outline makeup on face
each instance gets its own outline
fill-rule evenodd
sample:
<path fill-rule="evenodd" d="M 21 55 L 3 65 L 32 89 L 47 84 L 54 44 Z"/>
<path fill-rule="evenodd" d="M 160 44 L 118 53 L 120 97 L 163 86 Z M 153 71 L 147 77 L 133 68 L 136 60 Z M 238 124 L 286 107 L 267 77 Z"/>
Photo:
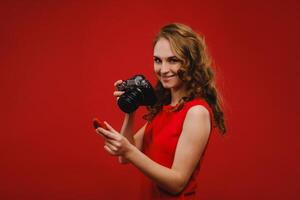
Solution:
<path fill-rule="evenodd" d="M 177 70 L 179 69 L 181 62 L 176 56 L 172 56 L 164 58 L 157 56 L 155 54 L 153 58 L 155 67 L 155 71 L 159 76 L 169 78 L 167 77 L 172 77 L 177 75 Z"/>
<path fill-rule="evenodd" d="M 181 83 L 181 81 L 179 78 L 177 73 L 183 63 L 182 60 L 177 57 L 172 50 L 172 49 L 168 40 L 164 38 L 160 38 L 157 42 L 154 47 L 153 55 L 154 67 L 154 71 L 156 74 L 158 79 L 163 85 L 163 87 L 168 88 L 178 87 Z"/>

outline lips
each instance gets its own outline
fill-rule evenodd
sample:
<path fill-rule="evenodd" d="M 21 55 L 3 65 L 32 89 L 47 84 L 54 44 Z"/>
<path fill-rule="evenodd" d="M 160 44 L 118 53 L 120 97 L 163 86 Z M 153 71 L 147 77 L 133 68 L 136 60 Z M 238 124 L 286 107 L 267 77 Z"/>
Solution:
<path fill-rule="evenodd" d="M 176 75 L 172 75 L 168 76 L 160 76 L 163 78 L 167 78 L 174 77 Z"/>
<path fill-rule="evenodd" d="M 170 79 L 176 75 L 172 75 L 170 76 L 161 76 L 162 80 L 165 81 L 166 81 Z"/>

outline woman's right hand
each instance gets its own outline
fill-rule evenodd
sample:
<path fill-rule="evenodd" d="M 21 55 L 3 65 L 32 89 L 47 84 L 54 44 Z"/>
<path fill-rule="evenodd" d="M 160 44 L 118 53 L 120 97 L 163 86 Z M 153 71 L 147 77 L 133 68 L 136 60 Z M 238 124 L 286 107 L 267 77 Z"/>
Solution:
<path fill-rule="evenodd" d="M 121 95 L 125 93 L 124 91 L 120 91 L 116 90 L 116 92 L 115 90 L 113 94 L 116 98 L 117 96 L 117 101 Z M 124 81 L 121 80 L 119 80 L 114 83 L 114 85 L 116 89 L 118 85 L 119 85 Z"/>

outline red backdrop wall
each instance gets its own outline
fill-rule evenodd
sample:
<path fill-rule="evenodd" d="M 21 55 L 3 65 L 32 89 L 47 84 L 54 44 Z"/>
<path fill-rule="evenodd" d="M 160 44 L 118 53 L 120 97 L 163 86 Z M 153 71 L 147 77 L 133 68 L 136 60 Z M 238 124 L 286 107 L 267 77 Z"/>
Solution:
<path fill-rule="evenodd" d="M 152 39 L 161 26 L 173 22 L 185 23 L 205 35 L 207 44 L 216 66 L 217 82 L 224 96 L 228 133 L 224 138 L 217 133 L 213 133 L 199 179 L 198 199 L 299 199 L 299 151 L 299 130 L 297 125 L 299 110 L 299 93 L 297 81 L 299 72 L 298 49 L 300 33 L 298 23 L 300 6 L 296 1 L 240 1 L 236 0 L 224 1 L 150 1 L 144 2 L 108 1 L 13 1 L 1 2 L 0 11 L 0 43 L 1 133 L 0 156 L 0 199 L 125 199 L 137 199 L 140 173 L 132 165 L 120 166 L 115 158 L 109 156 L 103 148 L 102 138 L 96 135 L 91 125 L 92 118 L 97 117 L 106 120 L 119 131 L 124 115 L 118 108 L 112 94 L 114 90 L 113 83 L 119 79 L 125 79 L 137 73 L 143 73 L 154 83 L 152 56 Z M 138 118 L 135 127 L 139 128 L 144 122 L 140 117 L 146 111 L 142 108 L 138 112 Z"/>

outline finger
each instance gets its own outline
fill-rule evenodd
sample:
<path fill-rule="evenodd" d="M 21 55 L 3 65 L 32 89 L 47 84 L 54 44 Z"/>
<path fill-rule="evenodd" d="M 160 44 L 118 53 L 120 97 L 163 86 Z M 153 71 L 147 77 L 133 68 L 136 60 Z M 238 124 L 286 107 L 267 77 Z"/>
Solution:
<path fill-rule="evenodd" d="M 116 130 L 105 121 L 104 122 L 104 123 L 107 127 L 108 129 L 116 133 L 118 133 Z"/>
<path fill-rule="evenodd" d="M 114 151 L 111 150 L 108 146 L 104 145 L 104 149 L 109 153 L 112 155 L 116 155 Z"/>
<path fill-rule="evenodd" d="M 115 82 L 114 85 L 115 87 L 123 82 L 122 80 L 119 80 Z"/>
<path fill-rule="evenodd" d="M 108 139 L 108 137 L 100 131 L 101 126 L 100 128 L 99 126 L 96 130 L 96 133 L 105 139 Z"/>
<path fill-rule="evenodd" d="M 97 128 L 96 130 L 95 128 L 96 133 L 102 137 L 105 137 L 101 131 Z"/>
<path fill-rule="evenodd" d="M 96 133 L 101 136 L 101 137 L 105 139 L 105 136 L 100 132 L 96 129 L 95 128 Z"/>
<path fill-rule="evenodd" d="M 117 147 L 116 147 L 108 142 L 107 142 L 104 144 L 108 147 L 110 147 L 108 148 L 115 152 L 116 151 L 118 150 Z"/>
<path fill-rule="evenodd" d="M 113 145 L 117 146 L 118 145 L 116 141 L 115 143 L 115 140 L 109 138 L 99 131 L 96 130 L 97 135 L 101 136 L 104 140 L 106 142 L 108 142 L 112 144 Z"/>
<path fill-rule="evenodd" d="M 113 95 L 117 97 L 120 96 L 126 92 L 124 91 L 115 91 L 114 90 Z"/>
<path fill-rule="evenodd" d="M 105 143 L 108 143 L 116 147 L 117 148 L 121 147 L 120 146 L 120 142 L 114 140 L 108 139 L 107 140 L 106 138 Z"/>
<path fill-rule="evenodd" d="M 96 129 L 98 130 L 98 131 L 106 137 L 112 139 L 113 140 L 117 140 L 118 139 L 118 135 L 112 131 L 111 130 L 107 130 L 100 127 Z"/>

